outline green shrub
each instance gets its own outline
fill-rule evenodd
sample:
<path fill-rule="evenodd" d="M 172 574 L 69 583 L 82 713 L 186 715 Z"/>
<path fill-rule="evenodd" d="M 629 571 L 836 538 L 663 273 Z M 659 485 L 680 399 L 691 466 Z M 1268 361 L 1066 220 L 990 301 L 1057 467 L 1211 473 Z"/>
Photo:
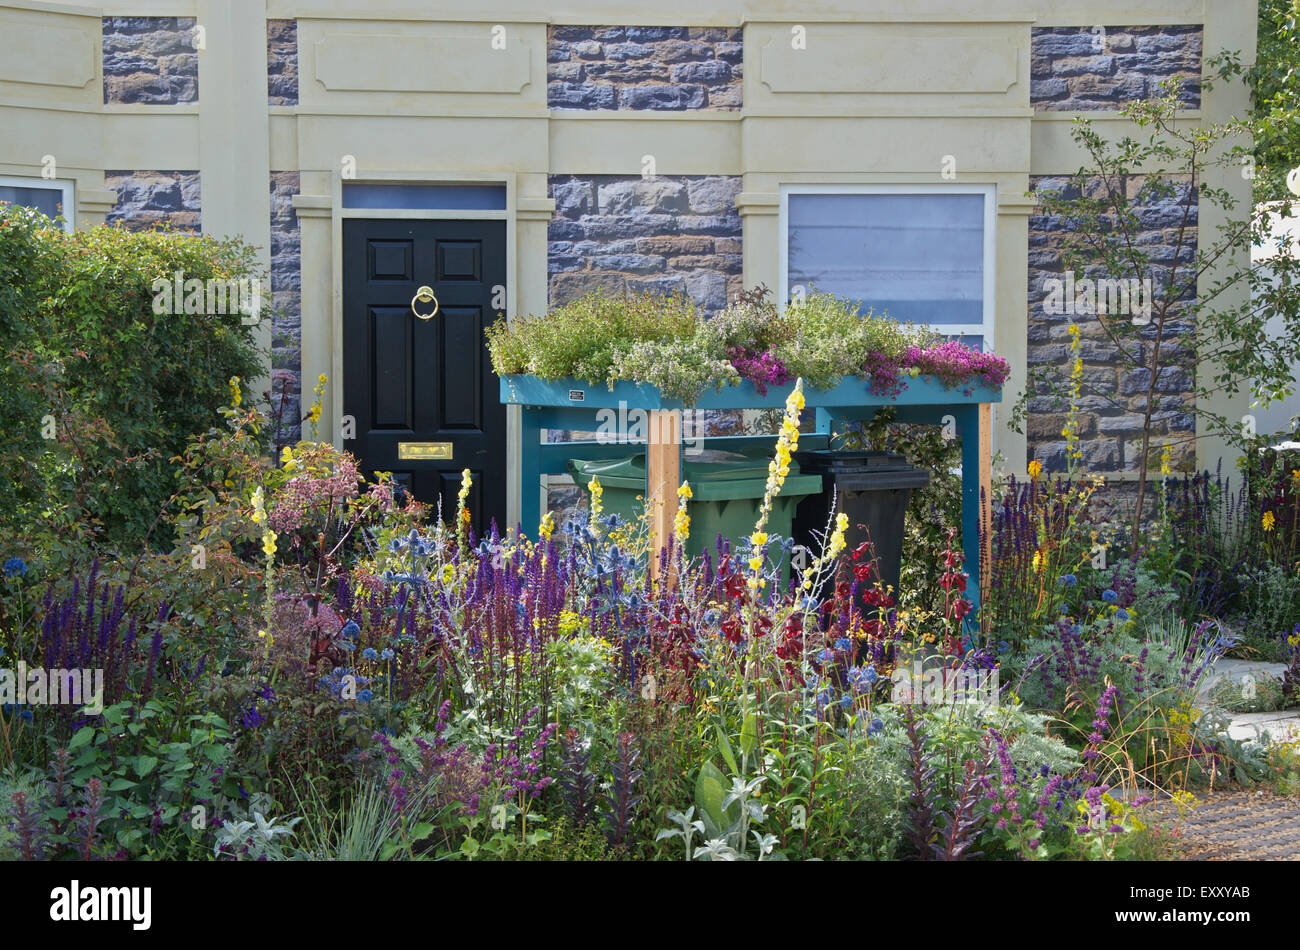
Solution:
<path fill-rule="evenodd" d="M 541 316 L 520 317 L 512 321 L 499 320 L 488 329 L 488 343 L 496 372 L 501 375 L 525 373 L 552 380 L 573 376 L 594 381 L 607 379 L 620 351 L 630 349 L 634 342 L 691 339 L 702 317 L 698 307 L 684 295 L 641 294 L 614 298 L 598 291 L 562 305 Z"/>
<path fill-rule="evenodd" d="M 183 271 L 184 277 L 225 282 L 257 278 L 252 248 L 239 241 L 160 232 L 134 233 L 109 226 L 68 233 L 31 209 L 0 205 L 0 328 L 4 341 L 4 375 L 0 380 L 6 446 L 0 458 L 0 540 L 29 539 L 35 525 L 45 525 L 59 539 L 95 537 L 122 547 L 139 545 L 178 482 L 174 461 L 193 435 L 214 426 L 231 376 L 255 377 L 263 364 L 242 315 L 229 302 L 222 313 L 155 313 L 154 281 Z"/>
<path fill-rule="evenodd" d="M 610 371 L 613 378 L 630 379 L 655 385 L 667 397 L 693 401 L 705 390 L 740 383 L 739 374 L 726 359 L 709 353 L 695 344 L 693 340 L 671 340 L 667 341 L 639 341 L 618 353 Z"/>
<path fill-rule="evenodd" d="M 860 314 L 855 303 L 833 295 L 813 292 L 798 306 L 792 305 L 786 312 L 796 331 L 773 350 L 792 376 L 802 377 L 809 386 L 824 389 L 834 386 L 842 376 L 859 376 L 868 360 L 879 356 L 894 364 L 899 362 L 910 345 L 922 345 L 931 340 L 931 335 L 888 318 Z"/>
<path fill-rule="evenodd" d="M 1244 610 L 1241 620 L 1244 631 L 1251 640 L 1260 641 L 1254 645 L 1266 651 L 1265 658 L 1274 662 L 1285 658 L 1285 639 L 1300 619 L 1300 577 L 1293 570 L 1276 563 L 1266 563 L 1258 567 L 1245 571 L 1242 575 Z"/>

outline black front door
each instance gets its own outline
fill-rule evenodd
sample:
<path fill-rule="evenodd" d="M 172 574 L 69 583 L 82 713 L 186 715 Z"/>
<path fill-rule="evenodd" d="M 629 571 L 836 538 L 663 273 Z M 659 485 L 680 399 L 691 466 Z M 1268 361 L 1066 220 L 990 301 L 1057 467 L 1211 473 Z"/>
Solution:
<path fill-rule="evenodd" d="M 503 534 L 506 527 L 506 415 L 484 341 L 484 328 L 505 312 L 505 221 L 349 220 L 343 222 L 343 298 L 344 414 L 354 418 L 357 438 L 344 444 L 361 459 L 366 472 L 388 471 L 419 500 L 436 505 L 440 498 L 444 520 L 453 521 L 464 468 L 473 473 L 469 501 L 476 532 L 481 536 L 494 518 Z M 412 301 L 422 286 L 431 287 L 438 306 L 431 301 Z"/>

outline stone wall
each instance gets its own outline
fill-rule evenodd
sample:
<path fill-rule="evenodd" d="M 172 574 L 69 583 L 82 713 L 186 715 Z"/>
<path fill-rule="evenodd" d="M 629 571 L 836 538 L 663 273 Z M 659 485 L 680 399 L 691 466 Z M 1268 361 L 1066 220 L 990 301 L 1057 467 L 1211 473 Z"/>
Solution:
<path fill-rule="evenodd" d="M 1185 108 L 1199 108 L 1202 47 L 1202 27 L 1174 25 L 1147 27 L 1067 27 L 1033 28 L 1031 54 L 1031 104 L 1036 111 L 1116 110 L 1129 102 L 1158 96 L 1160 81 L 1178 75 L 1188 80 L 1181 97 Z"/>
<path fill-rule="evenodd" d="M 271 301 L 273 310 L 272 325 L 272 418 L 280 418 L 280 443 L 294 443 L 300 436 L 301 352 L 301 242 L 299 221 L 292 204 L 293 196 L 300 192 L 300 174 L 296 172 L 272 172 L 270 183 L 271 209 Z"/>
<path fill-rule="evenodd" d="M 1117 345 L 1110 340 L 1096 314 L 1047 313 L 1048 279 L 1066 279 L 1060 253 L 1069 230 L 1065 221 L 1039 213 L 1029 219 L 1028 364 L 1031 370 L 1046 367 L 1051 381 L 1039 383 L 1028 403 L 1027 433 L 1030 457 L 1039 459 L 1048 471 L 1065 471 L 1065 444 L 1061 434 L 1068 406 L 1050 393 L 1064 391 L 1072 366 L 1068 329 L 1072 321 L 1079 326 L 1083 369 L 1079 424 L 1084 469 L 1095 474 L 1137 471 L 1149 372 L 1122 365 Z M 1153 445 L 1171 442 L 1171 461 L 1176 470 L 1194 465 L 1194 407 L 1190 321 L 1173 318 L 1166 325 L 1162 347 L 1163 367 L 1155 387 L 1157 407 L 1152 419 Z M 1183 184 L 1167 202 L 1135 208 L 1141 228 L 1135 242 L 1152 263 L 1153 300 L 1158 308 L 1174 262 L 1187 187 Z M 1194 202 L 1173 279 L 1181 283 L 1195 266 L 1197 209 Z M 1066 178 L 1033 177 L 1031 189 L 1069 192 L 1072 187 Z M 1143 181 L 1135 175 L 1123 184 L 1132 199 Z M 1154 318 L 1142 333 L 1143 346 L 1149 346 L 1156 330 Z M 1108 277 L 1097 271 L 1074 274 L 1075 279 Z"/>
<path fill-rule="evenodd" d="M 268 105 L 297 106 L 299 101 L 298 73 L 297 21 L 292 19 L 267 19 Z"/>
<path fill-rule="evenodd" d="M 659 176 L 647 179 L 637 176 L 578 176 L 552 175 L 548 187 L 557 207 L 548 229 L 548 268 L 551 306 L 600 288 L 612 293 L 647 291 L 686 292 L 710 313 L 722 309 L 742 287 L 741 220 L 734 203 L 742 185 L 739 176 Z"/>
<path fill-rule="evenodd" d="M 198 58 L 193 46 L 192 32 L 197 20 L 192 17 L 103 17 L 102 55 L 105 104 L 173 105 L 198 102 Z"/>
<path fill-rule="evenodd" d="M 117 192 L 113 208 L 106 214 L 105 223 L 118 225 L 136 231 L 147 230 L 153 227 L 198 232 L 201 225 L 201 199 L 200 176 L 197 171 L 119 170 L 105 171 L 105 186 Z"/>
<path fill-rule="evenodd" d="M 549 108 L 591 110 L 739 110 L 742 104 L 742 30 L 738 28 L 553 26 L 548 31 L 548 102 Z"/>

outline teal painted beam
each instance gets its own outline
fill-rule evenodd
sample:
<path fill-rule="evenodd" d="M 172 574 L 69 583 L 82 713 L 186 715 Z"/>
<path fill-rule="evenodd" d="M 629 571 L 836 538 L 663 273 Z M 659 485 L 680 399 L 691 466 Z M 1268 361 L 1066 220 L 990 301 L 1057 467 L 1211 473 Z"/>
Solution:
<path fill-rule="evenodd" d="M 765 409 L 782 407 L 794 385 L 769 386 L 765 395 L 759 395 L 752 382 L 745 380 L 735 386 L 725 386 L 721 391 L 707 390 L 693 406 L 686 406 L 682 401 L 663 397 L 655 385 L 618 381 L 612 387 L 575 379 L 548 381 L 525 375 L 500 376 L 501 402 L 526 406 L 626 410 L 632 408 L 644 410 L 673 409 Z M 844 378 L 833 388 L 822 390 L 805 386 L 805 406 L 827 408 L 869 406 L 959 405 L 1001 401 L 1001 391 L 980 383 L 950 389 L 933 376 L 900 378 L 901 391 L 896 395 L 880 395 L 870 391 L 866 382 L 858 377 Z"/>

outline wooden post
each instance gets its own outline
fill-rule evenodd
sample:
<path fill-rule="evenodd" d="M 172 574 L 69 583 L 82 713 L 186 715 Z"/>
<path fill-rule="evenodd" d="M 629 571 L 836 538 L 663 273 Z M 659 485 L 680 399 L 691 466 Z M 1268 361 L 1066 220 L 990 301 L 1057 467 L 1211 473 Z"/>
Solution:
<path fill-rule="evenodd" d="M 990 572 L 988 568 L 991 550 L 992 495 L 991 404 L 982 402 L 979 406 L 979 474 L 980 496 L 979 510 L 980 528 L 983 533 L 980 550 L 981 556 L 980 572 L 981 602 L 986 601 Z"/>
<path fill-rule="evenodd" d="M 660 553 L 673 535 L 674 520 L 678 509 L 677 491 L 680 484 L 681 414 L 675 410 L 652 410 L 649 414 L 649 435 L 647 449 L 647 502 L 651 507 L 652 516 L 651 527 L 650 569 L 652 578 L 657 578 L 659 574 Z"/>

